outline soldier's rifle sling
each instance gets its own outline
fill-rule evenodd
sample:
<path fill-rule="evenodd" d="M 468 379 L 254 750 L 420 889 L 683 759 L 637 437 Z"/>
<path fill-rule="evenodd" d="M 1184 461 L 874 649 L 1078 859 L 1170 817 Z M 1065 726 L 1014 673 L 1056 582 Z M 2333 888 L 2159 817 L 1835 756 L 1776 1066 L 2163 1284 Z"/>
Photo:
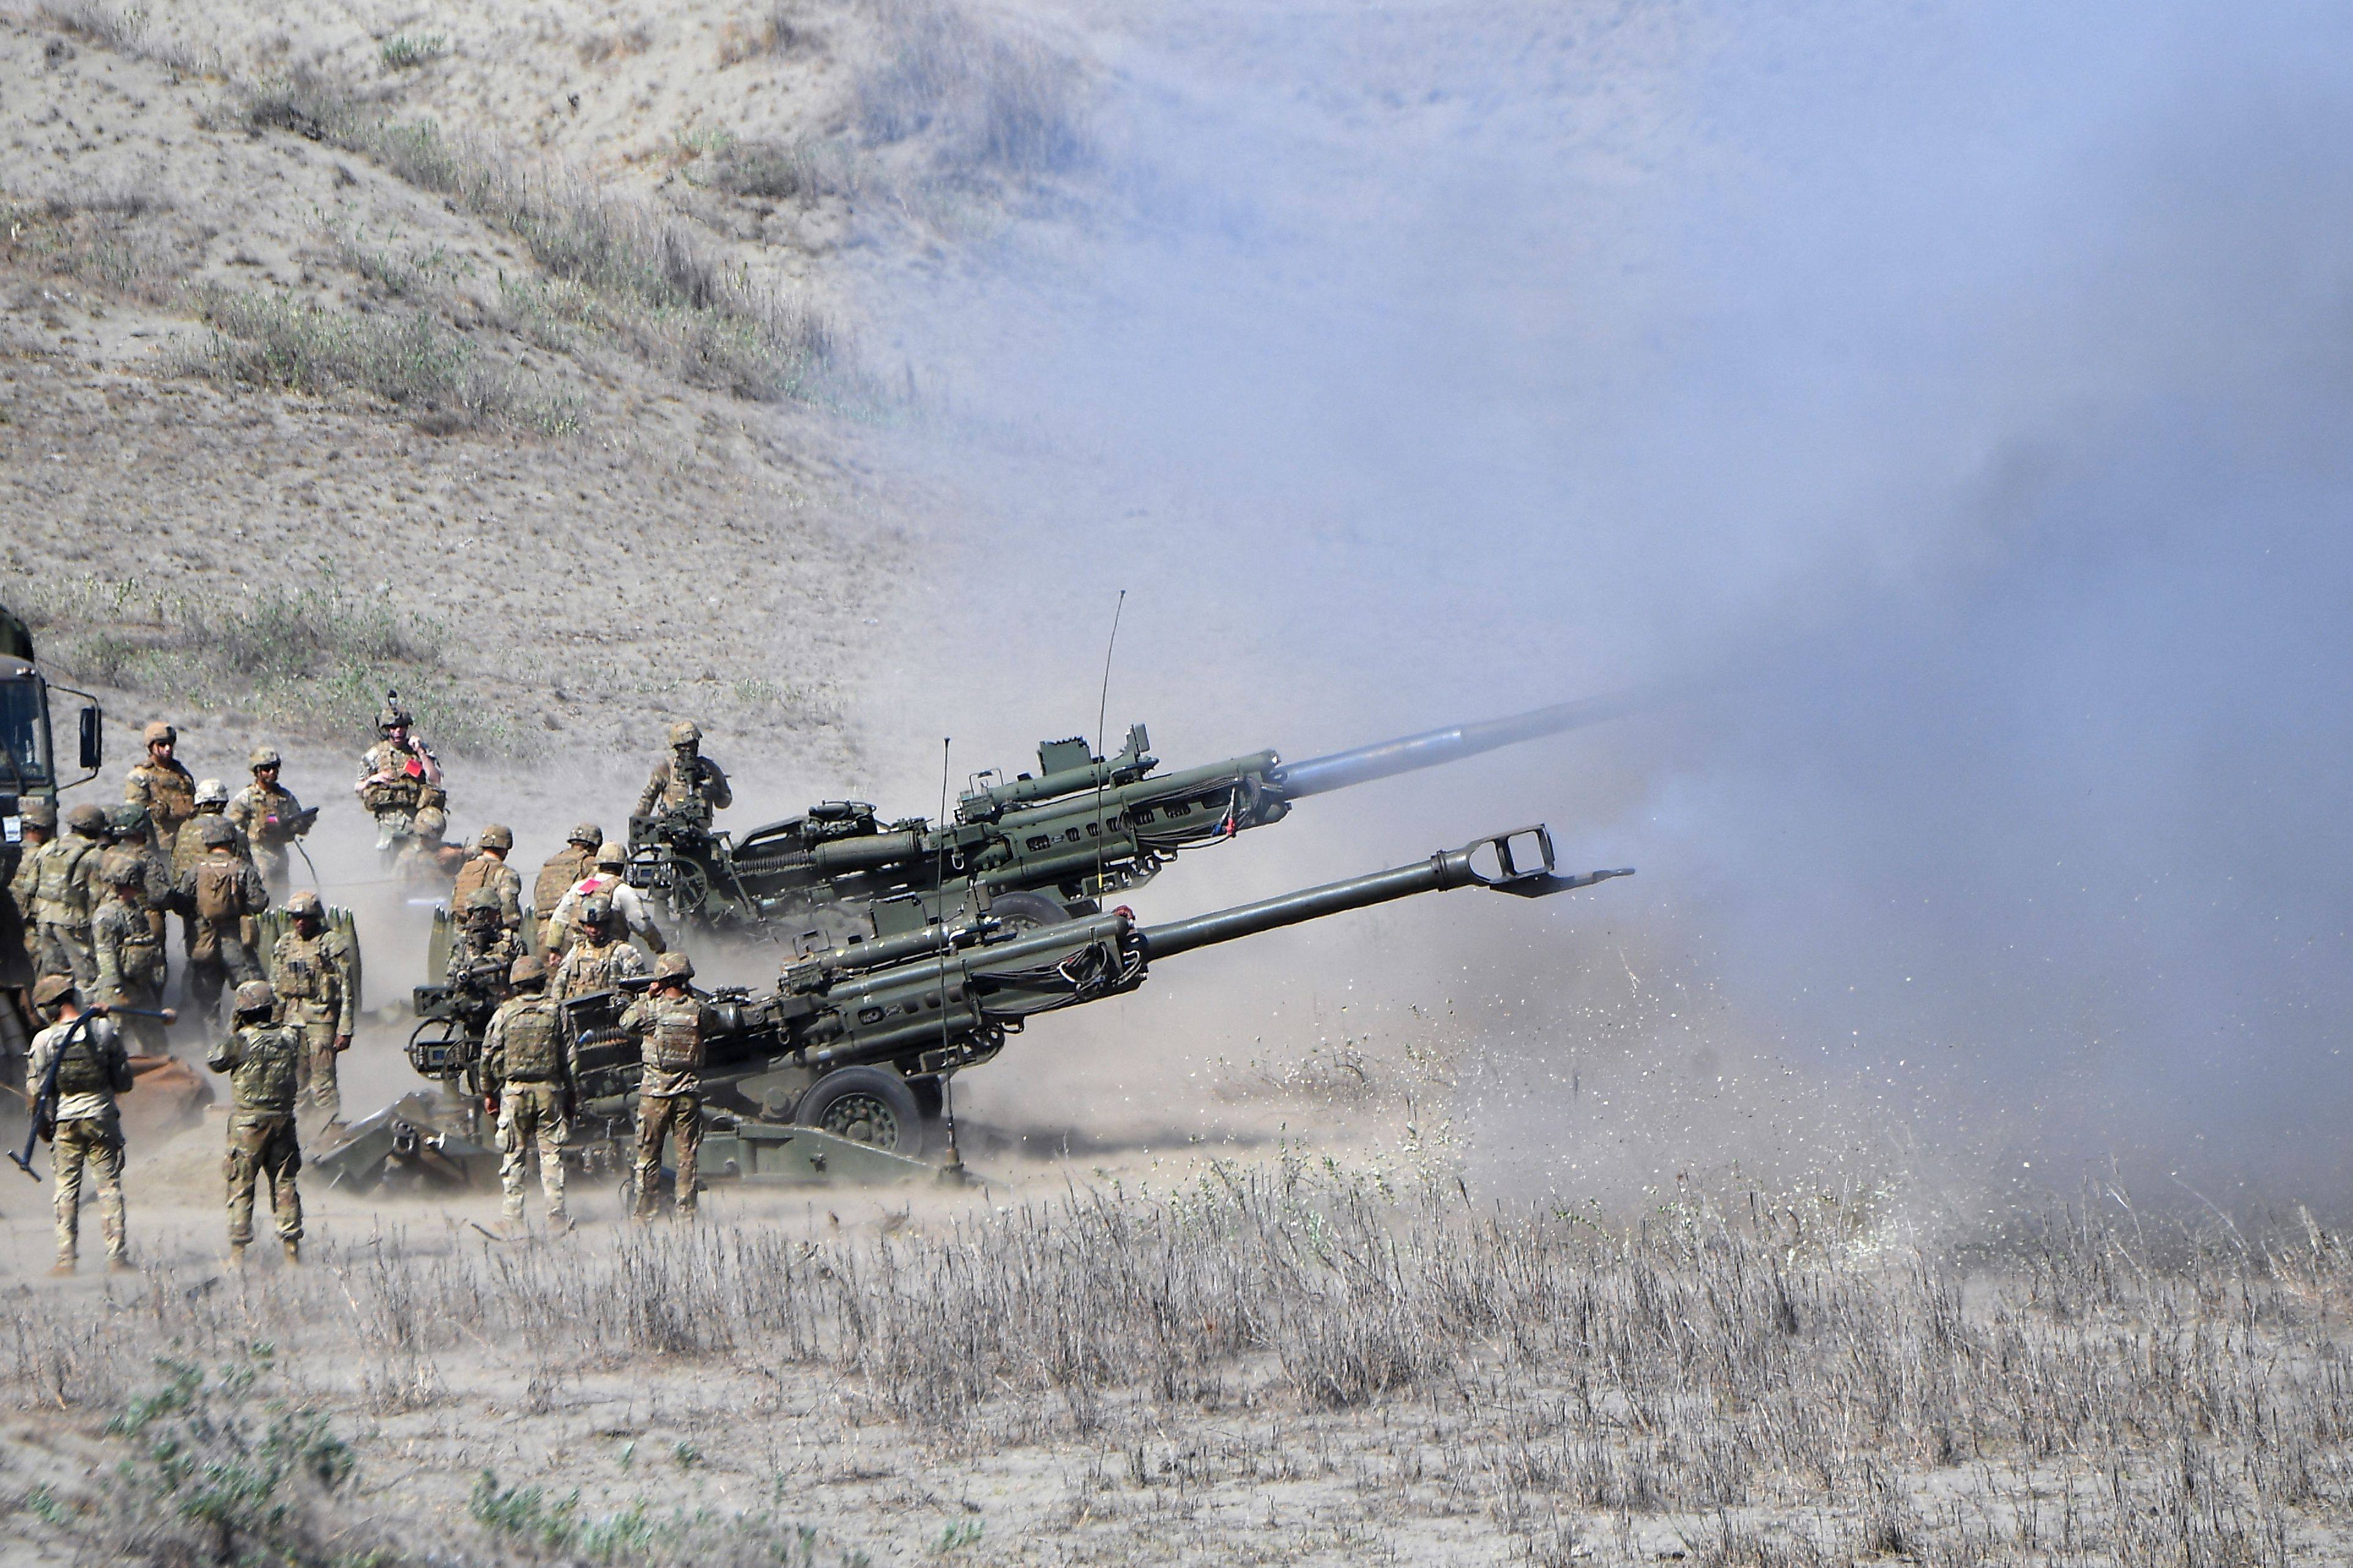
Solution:
<path fill-rule="evenodd" d="M 97 1018 L 115 1015 L 157 1018 L 169 1023 L 176 1020 L 177 1013 L 172 1009 L 153 1010 L 121 1007 L 99 1007 L 78 1014 L 53 1054 L 37 1091 L 28 1102 L 29 1122 L 24 1152 L 7 1151 L 8 1158 L 30 1179 L 40 1180 L 30 1163 L 39 1137 L 44 1106 L 53 1112 L 57 1099 L 56 1086 L 65 1054 Z"/>

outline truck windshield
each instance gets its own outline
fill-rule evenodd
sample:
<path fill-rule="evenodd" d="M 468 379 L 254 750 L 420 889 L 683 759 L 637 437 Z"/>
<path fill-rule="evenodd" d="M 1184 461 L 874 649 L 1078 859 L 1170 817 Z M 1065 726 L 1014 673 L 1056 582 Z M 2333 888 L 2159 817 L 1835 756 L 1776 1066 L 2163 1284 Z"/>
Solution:
<path fill-rule="evenodd" d="M 28 674 L 11 679 L 0 679 L 0 793 L 14 794 L 36 783 L 45 783 L 50 778 L 47 728 L 42 720 L 41 684 Z"/>

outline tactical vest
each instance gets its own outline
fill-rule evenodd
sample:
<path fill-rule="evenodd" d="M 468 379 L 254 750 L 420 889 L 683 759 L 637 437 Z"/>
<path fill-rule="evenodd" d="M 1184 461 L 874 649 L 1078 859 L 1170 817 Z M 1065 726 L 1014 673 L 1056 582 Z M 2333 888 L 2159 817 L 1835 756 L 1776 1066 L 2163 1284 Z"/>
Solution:
<path fill-rule="evenodd" d="M 112 1093 L 115 1084 L 97 1044 L 95 1026 L 82 1028 L 62 1049 L 58 1061 L 56 1089 L 59 1095 Z"/>
<path fill-rule="evenodd" d="M 635 952 L 626 942 L 613 942 L 599 947 L 584 943 L 575 947 L 565 960 L 565 987 L 567 995 L 580 995 L 610 988 L 621 965 L 628 962 L 623 955 Z"/>
<path fill-rule="evenodd" d="M 702 1005 L 690 998 L 652 1003 L 640 1055 L 646 1066 L 657 1071 L 670 1073 L 699 1070 L 703 1064 Z"/>
<path fill-rule="evenodd" d="M 208 858 L 195 867 L 194 900 L 197 914 L 207 921 L 221 925 L 237 920 L 247 913 L 244 889 L 242 886 L 244 866 L 238 859 Z"/>
<path fill-rule="evenodd" d="M 159 832 L 173 831 L 178 824 L 195 813 L 194 781 L 182 770 L 144 763 L 132 769 L 133 776 L 140 782 L 150 814 Z"/>
<path fill-rule="evenodd" d="M 533 902 L 542 920 L 551 917 L 556 905 L 574 884 L 593 869 L 593 854 L 575 852 L 560 854 L 550 860 L 538 875 L 533 890 Z"/>
<path fill-rule="evenodd" d="M 99 911 L 98 922 L 106 928 L 106 939 L 117 951 L 117 968 L 124 985 L 148 991 L 160 991 L 165 976 L 166 962 L 163 941 L 149 920 L 145 909 L 134 910 L 118 900 L 111 900 Z"/>
<path fill-rule="evenodd" d="M 536 998 L 510 1004 L 501 1015 L 504 1075 L 508 1081 L 525 1083 L 548 1083 L 562 1079 L 563 1057 L 558 1005 L 551 1000 Z"/>
<path fill-rule="evenodd" d="M 273 987 L 281 999 L 321 1001 L 332 999 L 334 968 L 332 958 L 324 949 L 323 939 L 305 939 L 291 931 L 280 941 L 274 953 Z"/>
<path fill-rule="evenodd" d="M 427 787 L 421 772 L 408 772 L 411 763 L 422 763 L 417 753 L 385 743 L 372 749 L 365 757 L 371 772 L 362 792 L 363 804 L 371 811 L 401 811 L 413 813 L 420 808 Z M 388 779 L 379 776 L 387 772 L 394 775 Z"/>
<path fill-rule="evenodd" d="M 294 1107 L 301 1037 L 297 1031 L 279 1026 L 249 1026 L 237 1030 L 237 1037 L 243 1048 L 240 1060 L 231 1073 L 237 1110 L 280 1115 L 291 1114 Z"/>
<path fill-rule="evenodd" d="M 84 858 L 100 849 L 97 841 L 78 836 L 54 840 L 40 850 L 35 892 L 37 916 L 44 921 L 72 927 L 87 925 L 90 915 L 90 889 L 79 872 Z"/>

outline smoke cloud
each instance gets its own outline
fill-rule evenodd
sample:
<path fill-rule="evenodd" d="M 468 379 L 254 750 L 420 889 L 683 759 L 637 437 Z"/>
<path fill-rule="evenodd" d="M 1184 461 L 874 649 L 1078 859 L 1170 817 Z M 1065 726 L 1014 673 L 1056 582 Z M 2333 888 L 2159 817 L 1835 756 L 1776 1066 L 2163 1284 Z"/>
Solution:
<path fill-rule="evenodd" d="M 922 606 L 897 709 L 919 730 L 878 746 L 892 796 L 931 803 L 944 730 L 972 765 L 1016 761 L 1039 730 L 1092 730 L 1115 593 L 1129 590 L 1110 688 L 1111 728 L 1141 715 L 1173 763 L 1274 744 L 1296 754 L 1637 684 L 1685 694 L 1624 724 L 1307 805 L 1293 822 L 1136 895 L 1158 917 L 1385 865 L 1520 820 L 1550 819 L 1573 865 L 1638 864 L 1638 879 L 1533 909 L 1461 894 L 1198 961 L 1193 1000 L 1139 998 L 1084 1042 L 1227 1030 L 1346 987 L 1363 1016 L 1451 1016 L 1480 1046 L 1457 1108 L 1482 1174 L 1612 1188 L 1738 1163 L 1824 1173 L 1894 1156 L 2011 1194 L 2108 1163 L 2145 1189 L 2179 1183 L 2226 1202 L 2353 1191 L 2343 1112 L 2348 1066 L 2353 433 L 2353 17 L 2322 5 L 1185 7 L 1096 36 L 1098 162 L 1071 177 L 1069 206 L 968 267 L 918 278 L 893 304 L 908 354 L 952 412 L 913 439 L 966 507 L 939 542 L 947 589 Z"/>

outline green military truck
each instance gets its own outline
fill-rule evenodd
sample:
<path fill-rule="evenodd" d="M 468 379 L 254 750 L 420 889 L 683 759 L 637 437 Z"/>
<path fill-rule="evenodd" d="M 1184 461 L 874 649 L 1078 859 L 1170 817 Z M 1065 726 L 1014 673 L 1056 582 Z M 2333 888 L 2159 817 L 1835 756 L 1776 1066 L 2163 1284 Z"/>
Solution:
<path fill-rule="evenodd" d="M 97 700 L 85 693 L 53 685 L 34 663 L 34 646 L 28 630 L 19 618 L 0 605 L 0 885 L 15 874 L 23 842 L 22 802 L 37 797 L 55 802 L 60 790 L 94 778 L 102 762 L 102 715 Z M 0 897 L 0 1080 L 16 1088 L 25 1060 L 26 1013 L 18 992 L 31 980 L 19 915 L 12 900 Z M 55 749 L 52 691 L 80 699 L 75 762 L 79 776 L 65 776 Z"/>

